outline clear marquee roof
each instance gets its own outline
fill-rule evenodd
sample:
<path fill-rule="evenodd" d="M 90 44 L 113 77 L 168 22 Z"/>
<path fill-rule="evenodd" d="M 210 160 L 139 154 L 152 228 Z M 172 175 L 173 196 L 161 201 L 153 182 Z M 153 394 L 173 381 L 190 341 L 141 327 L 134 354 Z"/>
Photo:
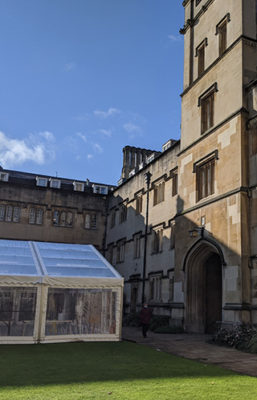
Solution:
<path fill-rule="evenodd" d="M 122 278 L 101 254 L 91 245 L 66 244 L 60 243 L 40 242 L 36 242 L 9 240 L 0 240 L 0 275 L 31 276 L 40 276 L 78 278 Z"/>

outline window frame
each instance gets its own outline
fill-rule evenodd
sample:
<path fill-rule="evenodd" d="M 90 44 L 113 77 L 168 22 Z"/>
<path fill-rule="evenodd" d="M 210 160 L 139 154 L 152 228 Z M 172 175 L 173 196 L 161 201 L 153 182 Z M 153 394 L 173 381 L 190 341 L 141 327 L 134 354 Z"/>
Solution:
<path fill-rule="evenodd" d="M 119 221 L 120 224 L 125 222 L 127 219 L 127 206 L 124 204 L 123 204 L 120 206 Z"/>
<path fill-rule="evenodd" d="M 205 134 L 204 133 L 209 131 L 214 125 L 214 115 L 215 109 L 214 105 L 215 101 L 215 94 L 218 90 L 217 82 L 215 82 L 212 86 L 203 93 L 202 94 L 198 99 L 198 107 L 200 107 L 201 119 L 201 134 Z"/>
<path fill-rule="evenodd" d="M 6 205 L 4 204 L 0 204 L 0 222 L 4 222 L 5 221 Z"/>
<path fill-rule="evenodd" d="M 85 184 L 82 182 L 74 181 L 73 184 L 73 190 L 79 192 L 84 192 L 84 188 Z"/>
<path fill-rule="evenodd" d="M 165 201 L 165 180 L 164 180 L 153 183 L 153 206 L 154 206 L 161 203 L 161 202 Z"/>
<path fill-rule="evenodd" d="M 9 173 L 4 172 L 0 172 L 0 181 L 3 182 L 8 182 L 9 180 Z"/>
<path fill-rule="evenodd" d="M 227 13 L 222 19 L 216 26 L 216 35 L 218 35 L 219 54 L 219 58 L 220 57 L 224 54 L 227 49 L 228 36 L 227 33 L 228 33 L 227 26 L 230 21 L 231 21 L 230 14 L 231 13 Z"/>
<path fill-rule="evenodd" d="M 174 270 L 172 270 L 168 272 L 168 276 L 169 280 L 168 284 L 169 302 L 172 302 L 174 298 L 174 282 L 175 284 Z"/>
<path fill-rule="evenodd" d="M 6 206 L 5 218 L 5 222 L 12 222 L 13 214 L 13 206 L 8 204 Z"/>
<path fill-rule="evenodd" d="M 116 247 L 116 263 L 123 263 L 125 260 L 125 246 L 126 242 L 125 239 L 121 239 L 123 240 L 118 241 Z"/>
<path fill-rule="evenodd" d="M 107 195 L 108 193 L 108 186 L 104 185 L 98 185 L 94 184 L 92 185 L 93 191 L 94 194 L 98 194 Z"/>
<path fill-rule="evenodd" d="M 21 206 L 7 203 L 8 204 L 0 204 L 0 222 L 5 222 L 18 223 L 20 222 L 22 209 Z"/>
<path fill-rule="evenodd" d="M 199 201 L 210 196 L 214 194 L 215 190 L 215 158 L 213 157 L 204 162 L 197 166 L 196 171 L 196 185 L 197 201 Z"/>
<path fill-rule="evenodd" d="M 56 227 L 65 228 L 72 228 L 73 226 L 73 215 L 72 211 L 63 209 L 54 209 L 52 213 L 52 225 Z M 71 222 L 69 223 L 68 221 L 70 220 Z"/>
<path fill-rule="evenodd" d="M 199 58 L 198 59 L 198 68 L 197 66 L 198 73 L 198 77 L 202 76 L 205 70 L 205 48 L 206 48 L 208 44 L 208 40 L 206 37 L 196 48 L 196 52 L 195 57 Z"/>
<path fill-rule="evenodd" d="M 36 185 L 39 187 L 47 187 L 48 183 L 48 178 L 40 176 L 37 176 L 36 179 Z"/>
<path fill-rule="evenodd" d="M 51 188 L 56 189 L 60 189 L 61 185 L 61 181 L 60 179 L 50 178 L 49 180 L 50 186 Z"/>
<path fill-rule="evenodd" d="M 31 225 L 43 225 L 44 209 L 40 207 L 31 207 L 29 208 L 28 217 L 28 223 Z"/>
<path fill-rule="evenodd" d="M 44 213 L 44 209 L 42 208 L 36 208 L 36 217 L 35 221 L 36 225 L 42 225 L 43 223 Z"/>
<path fill-rule="evenodd" d="M 152 254 L 157 254 L 161 253 L 163 249 L 162 250 L 163 244 L 163 227 L 158 227 L 160 228 L 155 228 L 152 230 L 153 234 L 152 245 Z"/>
<path fill-rule="evenodd" d="M 110 218 L 110 228 L 114 228 L 116 224 L 116 210 L 112 210 Z"/>
<path fill-rule="evenodd" d="M 138 194 L 137 196 L 136 194 L 136 205 L 135 212 L 136 210 L 136 215 L 140 215 L 142 212 L 143 198 L 142 194 Z"/>
<path fill-rule="evenodd" d="M 13 210 L 12 222 L 17 223 L 19 223 L 20 222 L 21 208 L 17 206 L 15 206 L 14 205 Z"/>
<path fill-rule="evenodd" d="M 226 51 L 227 47 L 227 22 L 225 19 L 221 25 L 220 23 L 219 30 L 219 56 L 221 56 Z"/>
<path fill-rule="evenodd" d="M 175 222 L 174 222 L 170 224 L 170 249 L 173 250 L 175 249 Z"/>
<path fill-rule="evenodd" d="M 84 229 L 89 230 L 96 230 L 97 228 L 97 213 L 87 212 L 84 217 Z"/>
<path fill-rule="evenodd" d="M 138 233 L 134 235 L 134 259 L 139 259 L 141 255 L 141 233 Z"/>
<path fill-rule="evenodd" d="M 150 273 L 149 276 L 149 300 L 152 302 L 161 302 L 162 300 L 162 285 L 163 273 L 161 272 L 158 272 L 154 273 Z"/>
<path fill-rule="evenodd" d="M 178 193 L 178 167 L 175 168 L 170 171 L 170 176 L 172 180 L 172 197 L 176 196 Z"/>
<path fill-rule="evenodd" d="M 203 134 L 214 126 L 214 92 L 211 92 L 210 94 L 203 99 L 202 98 L 201 109 L 201 133 Z"/>

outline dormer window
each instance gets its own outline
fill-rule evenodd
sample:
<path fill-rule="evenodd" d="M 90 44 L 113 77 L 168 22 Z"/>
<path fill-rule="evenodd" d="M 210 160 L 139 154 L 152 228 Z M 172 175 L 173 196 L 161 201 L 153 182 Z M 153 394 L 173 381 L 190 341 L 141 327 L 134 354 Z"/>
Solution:
<path fill-rule="evenodd" d="M 174 142 L 171 138 L 170 140 L 169 140 L 165 143 L 162 145 L 162 152 L 166 151 L 167 150 L 171 147 Z"/>
<path fill-rule="evenodd" d="M 49 179 L 50 185 L 50 187 L 56 189 L 60 189 L 61 185 L 61 181 L 58 179 L 51 178 Z"/>
<path fill-rule="evenodd" d="M 82 182 L 76 182 L 74 181 L 73 183 L 74 191 L 78 191 L 83 192 L 84 190 L 84 183 Z"/>
<path fill-rule="evenodd" d="M 147 158 L 146 163 L 148 164 L 154 160 L 155 158 L 155 153 L 153 153 L 148 157 Z"/>
<path fill-rule="evenodd" d="M 107 195 L 108 193 L 108 187 L 106 186 L 101 185 L 97 185 L 93 184 L 92 186 L 93 190 L 93 193 Z"/>
<path fill-rule="evenodd" d="M 8 182 L 9 178 L 9 175 L 10 174 L 6 173 L 1 172 L 0 175 L 0 181 Z"/>
<path fill-rule="evenodd" d="M 38 176 L 36 178 L 36 185 L 42 187 L 47 187 L 47 180 L 48 182 L 47 178 L 42 177 Z"/>

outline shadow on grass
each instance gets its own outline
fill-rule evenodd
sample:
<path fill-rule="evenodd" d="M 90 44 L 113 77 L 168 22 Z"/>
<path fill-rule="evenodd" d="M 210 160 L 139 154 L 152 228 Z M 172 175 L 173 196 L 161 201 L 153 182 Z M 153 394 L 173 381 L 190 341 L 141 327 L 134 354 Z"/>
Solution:
<path fill-rule="evenodd" d="M 88 382 L 117 381 L 160 378 L 211 377 L 235 375 L 233 372 L 224 370 L 214 366 L 206 365 L 167 354 L 142 346 L 128 342 L 110 343 L 101 343 L 77 343 L 29 345 L 0 345 L 0 387 L 9 386 L 15 387 L 20 386 L 55 384 L 64 384 Z"/>

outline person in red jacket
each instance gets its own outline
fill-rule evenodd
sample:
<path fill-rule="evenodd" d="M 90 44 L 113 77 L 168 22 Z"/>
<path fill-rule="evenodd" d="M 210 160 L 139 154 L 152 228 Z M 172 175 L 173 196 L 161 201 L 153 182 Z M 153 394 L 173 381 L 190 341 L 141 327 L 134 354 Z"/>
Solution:
<path fill-rule="evenodd" d="M 140 316 L 140 320 L 142 327 L 142 333 L 144 338 L 148 337 L 147 336 L 147 332 L 149 328 L 152 315 L 152 310 L 148 308 L 148 307 L 147 303 L 144 303 L 142 310 L 141 308 Z"/>

